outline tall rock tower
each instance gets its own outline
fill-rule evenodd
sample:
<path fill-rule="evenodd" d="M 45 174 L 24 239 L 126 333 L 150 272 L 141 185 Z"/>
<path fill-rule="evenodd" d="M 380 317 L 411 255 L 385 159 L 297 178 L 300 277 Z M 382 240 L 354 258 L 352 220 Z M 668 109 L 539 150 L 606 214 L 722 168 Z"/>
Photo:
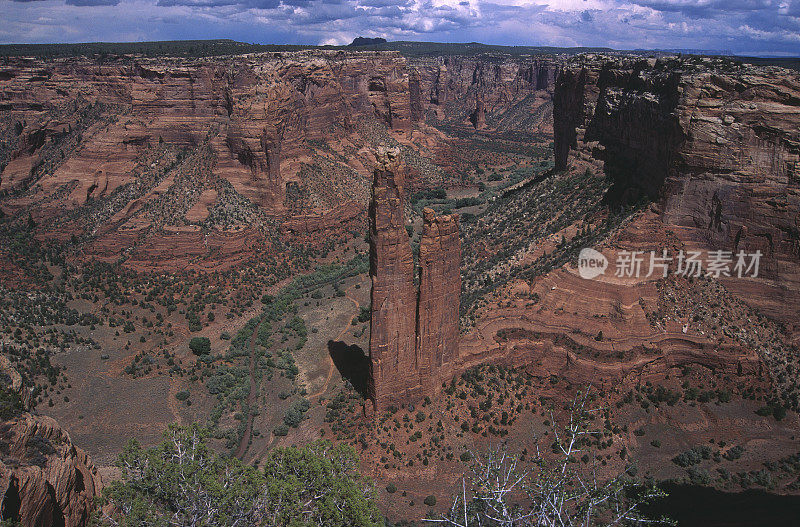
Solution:
<path fill-rule="evenodd" d="M 403 196 L 403 175 L 399 165 L 399 150 L 380 149 L 377 154 L 378 163 L 374 173 L 372 200 L 370 207 L 370 271 L 372 283 L 372 311 L 370 345 L 370 372 L 368 384 L 368 395 L 378 410 L 437 393 L 442 381 L 451 377 L 458 359 L 458 334 L 461 256 L 458 224 L 456 215 L 437 216 L 431 208 L 424 209 L 424 225 L 420 248 L 420 290 L 416 291 L 413 281 L 414 268 L 410 244 L 405 226 L 405 208 Z"/>
<path fill-rule="evenodd" d="M 415 317 L 416 303 L 416 294 L 413 281 L 413 259 L 404 220 L 405 215 L 403 175 L 399 168 L 399 150 L 380 149 L 376 154 L 378 163 L 375 169 L 369 216 L 370 226 L 370 273 L 372 282 L 371 303 L 372 314 L 370 340 L 370 373 L 368 385 L 368 394 L 378 409 L 388 407 L 390 399 L 403 399 L 412 395 L 408 392 L 417 386 L 408 378 L 416 369 Z"/>
<path fill-rule="evenodd" d="M 420 274 L 417 313 L 417 351 L 418 367 L 422 386 L 429 386 L 438 389 L 442 381 L 447 380 L 452 376 L 456 360 L 458 358 L 459 312 L 461 281 L 460 275 L 461 253 L 457 215 L 436 216 L 434 209 L 426 208 L 422 211 L 424 222 L 419 254 Z"/>

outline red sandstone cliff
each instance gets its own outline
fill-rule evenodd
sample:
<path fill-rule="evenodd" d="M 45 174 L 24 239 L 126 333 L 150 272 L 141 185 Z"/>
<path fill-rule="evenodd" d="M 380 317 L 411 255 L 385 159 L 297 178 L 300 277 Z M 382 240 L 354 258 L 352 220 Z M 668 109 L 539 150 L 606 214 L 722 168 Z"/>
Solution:
<path fill-rule="evenodd" d="M 446 137 L 418 123 L 431 115 L 448 123 L 468 124 L 471 112 L 476 112 L 476 126 L 502 130 L 549 131 L 551 97 L 559 61 L 552 57 L 511 57 L 500 54 L 407 59 L 394 52 L 321 51 L 317 50 L 208 58 L 150 58 L 125 56 L 102 61 L 86 58 L 43 60 L 10 57 L 0 68 L 0 139 L 0 205 L 5 213 L 27 217 L 28 211 L 43 226 L 42 235 L 64 241 L 78 236 L 85 257 L 104 260 L 123 258 L 132 268 L 152 270 L 191 266 L 206 269 L 229 267 L 247 257 L 246 246 L 268 251 L 275 225 L 285 225 L 291 233 L 331 228 L 340 210 L 351 216 L 355 204 L 362 219 L 369 200 L 369 182 L 374 162 L 367 152 L 386 139 L 395 140 L 429 158 L 448 151 Z M 430 175 L 422 169 L 408 173 L 422 187 Z"/>
<path fill-rule="evenodd" d="M 467 123 L 475 113 L 475 124 L 480 123 L 479 127 L 483 127 L 484 119 L 487 127 L 500 130 L 519 130 L 548 133 L 552 130 L 552 95 L 562 59 L 554 56 L 533 56 L 511 57 L 500 54 L 487 54 L 476 56 L 457 56 L 414 58 L 409 60 L 413 70 L 412 113 L 419 114 L 430 112 L 439 120 L 455 123 Z"/>
<path fill-rule="evenodd" d="M 459 304 L 461 288 L 460 268 L 461 264 L 461 255 L 458 222 L 458 217 L 454 215 L 436 216 L 435 211 L 427 207 L 423 212 L 424 225 L 420 245 L 419 260 L 420 266 L 417 317 L 417 359 L 422 385 L 435 389 L 451 378 L 458 359 L 459 319 Z"/>
<path fill-rule="evenodd" d="M 624 201 L 642 194 L 656 197 L 662 221 L 673 228 L 683 243 L 700 249 L 762 251 L 761 267 L 758 280 L 726 280 L 726 287 L 765 313 L 796 326 L 796 313 L 800 303 L 800 222 L 800 74 L 774 67 L 754 67 L 717 59 L 696 58 L 647 60 L 589 55 L 573 59 L 558 80 L 554 98 L 556 166 L 567 167 L 570 155 L 603 161 L 606 174 L 615 181 L 610 198 Z"/>
<path fill-rule="evenodd" d="M 41 64 L 17 58 L 4 67 L 0 90 L 5 117 L 24 124 L 21 134 L 24 139 L 3 172 L 2 188 L 15 187 L 31 176 L 29 166 L 38 159 L 39 149 L 74 123 L 54 121 L 55 110 L 80 100 L 105 107 L 82 134 L 79 152 L 38 182 L 46 190 L 76 178 L 81 185 L 70 193 L 70 203 L 81 204 L 90 195 L 109 193 L 127 180 L 141 148 L 159 141 L 190 146 L 209 140 L 217 160 L 216 170 L 241 193 L 260 205 L 281 208 L 285 182 L 296 179 L 296 159 L 308 151 L 303 142 L 325 139 L 334 127 L 348 132 L 359 118 L 377 117 L 394 130 L 407 130 L 411 125 L 405 60 L 395 53 L 349 53 L 299 52 L 212 59 L 137 59 L 122 63 L 99 64 L 87 59 L 71 59 L 47 64 L 46 75 L 42 75 Z M 121 105 L 123 112 L 109 112 L 112 105 Z M 98 176 L 102 184 L 88 192 Z"/>
<path fill-rule="evenodd" d="M 67 433 L 51 418 L 26 414 L 0 424 L 0 491 L 2 495 L 2 519 L 17 520 L 25 527 L 82 527 L 87 524 L 94 505 L 93 500 L 99 493 L 101 486 L 100 477 L 87 454 L 73 445 Z"/>
<path fill-rule="evenodd" d="M 271 221 L 325 214 L 353 201 L 366 210 L 372 159 L 361 149 L 374 143 L 373 129 L 407 143 L 412 124 L 406 60 L 397 53 L 311 51 L 200 59 L 127 57 L 104 63 L 84 58 L 43 61 L 16 58 L 5 61 L 0 78 L 3 147 L 0 152 L 0 193 L 6 194 L 1 208 L 10 215 L 32 213 L 39 223 L 48 225 L 44 235 L 65 240 L 75 235 L 85 242 L 83 252 L 95 258 L 115 259 L 122 255 L 136 268 L 184 266 L 190 261 L 208 260 L 207 269 L 239 262 L 238 241 L 250 246 L 266 245 Z M 299 189 L 305 200 L 299 204 L 295 189 Z"/>

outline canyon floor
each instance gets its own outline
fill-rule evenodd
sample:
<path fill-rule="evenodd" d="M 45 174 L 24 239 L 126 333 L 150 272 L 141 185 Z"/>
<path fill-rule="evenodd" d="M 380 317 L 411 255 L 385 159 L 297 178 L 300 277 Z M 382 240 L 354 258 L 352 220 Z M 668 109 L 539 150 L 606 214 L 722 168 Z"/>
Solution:
<path fill-rule="evenodd" d="M 270 448 L 324 438 L 351 443 L 361 453 L 362 471 L 374 479 L 383 511 L 393 520 L 418 520 L 433 511 L 444 512 L 472 454 L 505 444 L 513 452 L 532 452 L 539 446 L 549 447 L 550 426 L 576 391 L 591 386 L 599 412 L 593 424 L 596 434 L 584 463 L 596 463 L 607 476 L 627 469 L 640 478 L 677 479 L 733 490 L 753 487 L 795 493 L 799 465 L 789 453 L 800 452 L 797 415 L 791 412 L 781 420 L 757 413 L 769 402 L 769 381 L 748 368 L 743 372 L 718 371 L 714 365 L 683 363 L 643 371 L 635 365 L 656 362 L 665 355 L 650 340 L 657 332 L 636 303 L 586 307 L 583 302 L 609 291 L 570 290 L 574 276 L 549 260 L 568 250 L 568 241 L 587 225 L 606 225 L 607 212 L 580 194 L 604 191 L 602 179 L 595 190 L 575 175 L 541 173 L 522 179 L 523 190 L 494 193 L 494 174 L 509 174 L 507 168 L 486 166 L 485 191 L 460 189 L 424 203 L 442 208 L 469 197 L 460 213 L 488 219 L 494 214 L 512 215 L 516 201 L 543 196 L 533 210 L 564 210 L 572 203 L 585 208 L 525 242 L 513 264 L 503 261 L 480 293 L 481 302 L 466 311 L 463 323 L 466 342 L 481 333 L 495 343 L 515 340 L 515 330 L 540 343 L 536 358 L 526 366 L 480 366 L 453 380 L 441 398 L 397 410 L 373 420 L 364 415 L 369 329 L 368 313 L 370 288 L 364 234 L 344 238 L 326 257 L 312 260 L 308 272 L 278 280 L 255 263 L 213 276 L 109 274 L 101 268 L 90 274 L 75 264 L 47 265 L 53 284 L 65 284 L 61 315 L 107 317 L 108 325 L 89 319 L 82 325 L 53 320 L 29 334 L 6 331 L 15 347 L 32 344 L 53 349 L 41 362 L 27 365 L 27 373 L 39 383 L 37 412 L 54 417 L 92 457 L 106 479 L 115 478 L 114 460 L 130 437 L 154 445 L 169 424 L 210 423 L 217 447 L 256 465 Z M 570 353 L 597 361 L 619 376 L 618 385 L 570 365 Z M 6 290 L 7 317 L 21 314 L 35 298 Z M 684 280 L 677 284 L 678 302 L 698 303 L 703 287 Z M 647 224 L 647 209 L 632 211 L 603 237 L 618 235 L 626 225 Z M 192 336 L 209 337 L 212 352 L 198 358 L 188 346 Z M 656 305 L 658 292 L 652 284 L 637 284 L 632 294 Z M 505 216 L 507 229 L 537 231 L 538 218 L 534 215 L 517 226 Z M 486 243 L 505 244 L 502 232 L 493 237 L 476 236 Z M 198 313 L 202 326 L 189 328 L 190 313 Z M 553 202 L 549 189 L 558 186 L 563 203 Z M 286 420 L 293 407 L 301 408 L 299 421 Z M 433 508 L 423 502 L 430 495 L 438 497 Z M 643 344 L 654 348 L 619 353 Z M 570 192 L 564 192 L 567 181 L 578 181 Z M 26 264 L 19 264 L 17 276 L 23 278 Z M 526 324 L 506 322 L 522 315 Z M 476 227 L 466 224 L 466 240 Z M 594 340 L 601 329 L 605 340 Z"/>

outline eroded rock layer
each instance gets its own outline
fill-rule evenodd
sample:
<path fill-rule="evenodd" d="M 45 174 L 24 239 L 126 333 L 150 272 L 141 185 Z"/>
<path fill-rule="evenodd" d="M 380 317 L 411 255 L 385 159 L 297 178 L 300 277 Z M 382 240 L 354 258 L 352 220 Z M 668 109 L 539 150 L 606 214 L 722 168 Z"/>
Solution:
<path fill-rule="evenodd" d="M 105 62 L 84 58 L 43 61 L 19 58 L 8 59 L 0 69 L 0 196 L 5 214 L 31 215 L 38 223 L 49 225 L 43 235 L 61 240 L 80 239 L 86 256 L 103 259 L 125 258 L 133 268 L 178 267 L 208 259 L 207 268 L 216 268 L 222 260 L 227 267 L 240 261 L 239 239 L 254 247 L 267 245 L 269 225 L 296 217 L 307 226 L 325 226 L 325 222 L 303 221 L 309 214 L 322 215 L 354 200 L 364 213 L 369 199 L 370 158 L 357 152 L 372 141 L 371 130 L 378 130 L 393 140 L 406 141 L 412 125 L 406 60 L 396 53 L 310 51 L 201 59 L 124 57 Z M 302 207 L 297 194 L 306 196 Z"/>
<path fill-rule="evenodd" d="M 17 520 L 23 527 L 82 527 L 88 524 L 90 515 L 94 508 L 93 499 L 100 494 L 101 479 L 87 454 L 73 445 L 67 433 L 52 418 L 25 413 L 0 425 L 0 443 L 2 455 L 0 466 L 0 492 L 2 496 L 2 519 Z"/>
<path fill-rule="evenodd" d="M 413 279 L 413 260 L 407 232 L 405 226 L 405 212 L 403 190 L 403 176 L 399 166 L 399 150 L 382 150 L 377 153 L 378 164 L 375 170 L 372 201 L 370 207 L 370 272 L 372 283 L 371 303 L 370 368 L 368 391 L 377 408 L 385 408 L 393 401 L 406 399 L 416 394 L 419 390 L 417 369 L 415 323 L 416 294 Z"/>
<path fill-rule="evenodd" d="M 757 252 L 762 253 L 758 278 L 746 280 L 732 278 L 725 280 L 726 287 L 763 312 L 796 327 L 796 315 L 800 302 L 800 133 L 800 74 L 785 69 L 742 65 L 719 59 L 694 58 L 647 60 L 589 55 L 573 59 L 559 78 L 554 97 L 556 164 L 563 168 L 569 164 L 569 156 L 603 160 L 605 173 L 615 181 L 609 198 L 625 202 L 644 194 L 656 198 L 663 223 L 673 227 L 679 238 L 692 249 Z"/>
<path fill-rule="evenodd" d="M 269 254 L 277 226 L 285 225 L 291 233 L 334 229 L 340 210 L 365 220 L 373 162 L 368 153 L 378 144 L 399 144 L 419 160 L 408 165 L 407 185 L 421 188 L 454 176 L 455 161 L 446 137 L 422 121 L 486 128 L 488 132 L 518 131 L 550 133 L 552 120 L 552 91 L 562 59 L 554 56 L 513 56 L 501 54 L 406 58 L 395 52 L 309 50 L 206 58 L 121 56 L 101 59 L 81 57 L 58 59 L 8 58 L 0 68 L 0 209 L 7 215 L 32 218 L 43 226 L 41 236 L 62 241 L 77 239 L 86 258 L 123 262 L 136 270 L 169 270 L 189 267 L 202 270 L 230 268 L 252 253 Z M 240 251 L 241 242 L 254 250 Z"/>
<path fill-rule="evenodd" d="M 550 133 L 552 124 L 552 95 L 562 59 L 555 56 L 533 56 L 511 57 L 498 54 L 493 55 L 417 58 L 409 60 L 414 72 L 411 106 L 413 115 L 430 112 L 439 120 L 456 123 L 471 123 L 477 128 L 488 127 L 499 130 L 521 130 Z"/>

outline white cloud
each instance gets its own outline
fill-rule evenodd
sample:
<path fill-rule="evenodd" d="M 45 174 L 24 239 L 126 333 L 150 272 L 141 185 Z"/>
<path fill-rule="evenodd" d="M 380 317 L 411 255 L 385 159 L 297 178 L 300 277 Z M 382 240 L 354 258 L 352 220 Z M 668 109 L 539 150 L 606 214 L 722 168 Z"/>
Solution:
<path fill-rule="evenodd" d="M 437 41 L 477 41 L 502 44 L 577 46 L 605 46 L 621 48 L 692 48 L 797 54 L 797 43 L 800 32 L 800 0 L 357 0 L 120 0 L 117 5 L 67 5 L 65 0 L 14 1 L 0 0 L 5 17 L 0 40 L 7 42 L 114 41 L 195 38 L 230 38 L 250 42 L 322 44 L 344 44 L 356 36 L 382 36 L 386 38 Z M 74 4 L 112 4 L 113 0 L 68 0 Z"/>

